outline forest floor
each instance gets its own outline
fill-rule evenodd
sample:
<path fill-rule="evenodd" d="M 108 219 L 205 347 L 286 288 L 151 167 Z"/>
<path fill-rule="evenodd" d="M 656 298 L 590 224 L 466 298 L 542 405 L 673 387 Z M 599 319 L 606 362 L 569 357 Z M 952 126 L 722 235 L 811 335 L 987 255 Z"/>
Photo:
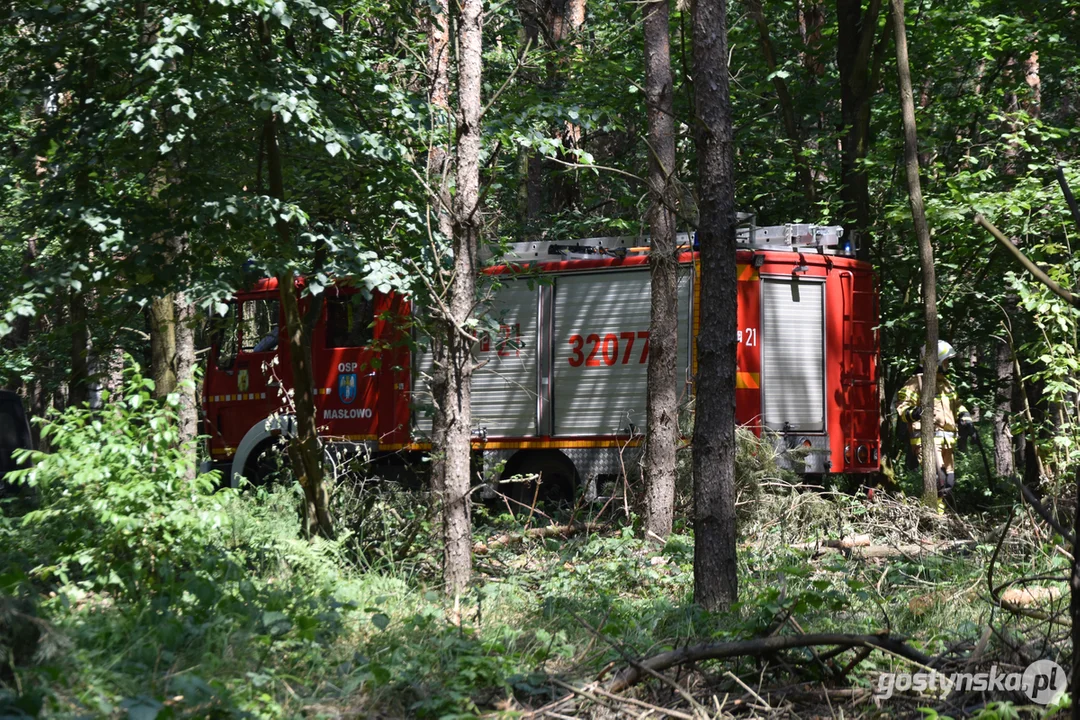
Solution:
<path fill-rule="evenodd" d="M 569 532 L 538 531 L 571 519 L 478 506 L 475 512 L 475 578 L 472 591 L 455 606 L 438 593 L 438 558 L 419 496 L 392 490 L 358 490 L 340 507 L 342 537 L 334 542 L 297 540 L 294 491 L 219 496 L 225 515 L 218 548 L 234 559 L 227 573 L 186 583 L 173 597 L 147 597 L 135 604 L 69 587 L 23 605 L 0 605 L 0 631 L 15 611 L 31 615 L 39 633 L 36 652 L 0 671 L 0 715 L 154 718 L 399 717 L 652 718 L 952 716 L 1035 717 L 1047 712 L 1019 691 L 918 693 L 893 680 L 893 696 L 883 699 L 887 673 L 975 671 L 1021 671 L 1037 658 L 1049 658 L 1068 668 L 1068 552 L 1022 507 L 1006 526 L 1004 514 L 938 514 L 903 496 L 877 493 L 874 499 L 837 492 L 799 489 L 774 481 L 740 500 L 739 604 L 728 613 L 710 615 L 693 605 L 693 539 L 681 526 L 663 546 L 639 539 L 621 499 L 578 513 Z M 861 644 L 750 650 L 727 659 L 681 664 L 653 673 L 639 669 L 641 660 L 687 645 L 819 634 L 887 635 L 884 649 Z M 624 668 L 644 676 L 629 688 L 613 689 Z"/>

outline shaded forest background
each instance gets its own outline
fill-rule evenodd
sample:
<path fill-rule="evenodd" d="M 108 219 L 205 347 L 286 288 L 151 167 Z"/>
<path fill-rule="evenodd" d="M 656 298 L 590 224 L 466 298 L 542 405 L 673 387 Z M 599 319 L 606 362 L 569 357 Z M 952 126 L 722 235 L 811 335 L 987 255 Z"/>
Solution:
<path fill-rule="evenodd" d="M 320 281 L 348 272 L 374 286 L 396 286 L 422 293 L 432 260 L 426 218 L 426 158 L 440 110 L 431 104 L 425 18 L 404 5 L 334 6 L 267 4 L 269 45 L 260 40 L 254 5 L 141 3 L 132 11 L 92 2 L 71 8 L 15 3 L 4 25 L 3 271 L 3 386 L 24 391 L 35 416 L 85 399 L 116 383 L 123 351 L 151 365 L 150 336 L 156 337 L 154 300 L 172 292 L 181 324 L 194 328 L 193 348 L 207 347 L 207 322 L 221 302 L 251 277 L 292 268 Z M 1020 423 L 1013 449 L 1032 477 L 1036 465 L 1021 436 L 1040 444 L 1052 476 L 1061 474 L 1072 451 L 1075 319 L 1046 293 L 1010 273 L 1009 260 L 970 220 L 979 210 L 1070 288 L 1075 271 L 1066 208 L 1052 179 L 1057 163 L 1075 185 L 1077 51 L 1074 8 L 1059 2 L 1021 9 L 1008 3 L 909 4 L 907 18 L 927 208 L 938 260 L 941 335 L 961 349 L 960 392 L 994 420 L 998 470 L 1009 470 L 1006 427 Z M 902 142 L 888 6 L 841 3 L 734 4 L 730 16 L 733 110 L 736 124 L 737 208 L 756 213 L 759 225 L 803 221 L 840 224 L 881 274 L 884 409 L 917 364 L 919 273 L 900 161 Z M 486 243 L 638 233 L 645 229 L 647 163 L 641 13 L 633 4 L 574 1 L 491 6 L 484 31 L 483 234 Z M 688 12 L 676 8 L 671 23 L 679 230 L 696 223 Z M 262 115 L 279 113 L 285 205 L 270 193 Z M 298 234 L 294 244 L 280 243 L 267 219 L 280 206 Z M 890 460 L 901 454 L 891 422 L 884 435 Z"/>
<path fill-rule="evenodd" d="M 341 485 L 330 500 L 340 533 L 334 538 L 297 539 L 297 491 L 217 492 L 182 442 L 196 436 L 199 368 L 227 299 L 255 278 L 305 276 L 312 297 L 343 276 L 371 289 L 404 291 L 434 307 L 460 219 L 458 177 L 443 160 L 461 138 L 454 121 L 462 52 L 459 11 L 441 3 L 251 0 L 46 3 L 14 0 L 0 14 L 0 386 L 20 392 L 39 424 L 35 503 L 7 499 L 0 524 L 0 711 L 127 717 L 449 715 L 598 709 L 604 702 L 563 686 L 661 648 L 699 640 L 825 631 L 912 636 L 916 663 L 1068 661 L 1062 594 L 1071 555 L 1029 512 L 1006 479 L 1016 471 L 1064 517 L 1077 501 L 1069 480 L 1079 461 L 1076 311 L 1015 270 L 1011 258 L 973 220 L 982 213 L 1065 288 L 1077 288 L 1076 232 L 1054 175 L 1080 187 L 1080 23 L 1072 3 L 908 2 L 906 13 L 923 191 L 935 249 L 941 336 L 959 349 L 953 379 L 993 452 L 989 474 L 971 453 L 961 458 L 955 515 L 943 518 L 891 493 L 871 504 L 843 493 L 796 493 L 764 447 L 743 436 L 737 452 L 740 602 L 726 615 L 694 607 L 686 452 L 679 453 L 674 535 L 661 547 L 640 538 L 640 494 L 567 522 L 585 537 L 552 535 L 534 514 L 500 513 L 478 503 L 465 550 L 477 562 L 474 583 L 452 601 L 441 596 L 437 520 L 397 486 Z M 880 278 L 884 486 L 917 494 L 921 485 L 892 410 L 897 390 L 916 369 L 923 336 L 919 262 L 905 181 L 892 4 L 874 0 L 745 2 L 728 6 L 736 207 L 764 225 L 801 222 L 839 224 Z M 522 0 L 483 7 L 477 232 L 483 244 L 645 233 L 648 229 L 650 158 L 642 5 L 604 0 Z M 657 680 L 635 698 L 684 713 L 732 692 L 748 704 L 714 713 L 764 713 L 744 681 L 809 694 L 813 707 L 867 703 L 871 679 L 897 661 L 861 645 L 828 655 L 790 653 L 768 673 L 748 662 L 690 671 L 682 693 Z M 697 225 L 696 94 L 690 8 L 678 4 L 669 20 L 675 161 L 669 200 L 679 232 Z M 1004 590 L 1041 581 L 1049 607 L 1009 612 Z M 1022 699 L 964 697 L 937 708 L 960 716 Z M 887 559 L 851 550 L 862 536 L 899 551 Z"/>

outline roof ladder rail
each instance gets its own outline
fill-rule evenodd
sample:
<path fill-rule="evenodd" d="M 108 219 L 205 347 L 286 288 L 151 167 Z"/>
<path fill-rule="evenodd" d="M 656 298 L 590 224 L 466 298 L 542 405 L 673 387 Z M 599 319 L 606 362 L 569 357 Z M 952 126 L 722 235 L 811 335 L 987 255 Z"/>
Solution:
<path fill-rule="evenodd" d="M 759 227 L 752 224 L 736 228 L 736 242 L 739 246 L 754 249 L 790 251 L 817 250 L 821 252 L 842 253 L 850 252 L 845 248 L 840 246 L 840 239 L 843 235 L 843 228 L 839 226 L 822 226 L 813 224 L 801 223 Z"/>

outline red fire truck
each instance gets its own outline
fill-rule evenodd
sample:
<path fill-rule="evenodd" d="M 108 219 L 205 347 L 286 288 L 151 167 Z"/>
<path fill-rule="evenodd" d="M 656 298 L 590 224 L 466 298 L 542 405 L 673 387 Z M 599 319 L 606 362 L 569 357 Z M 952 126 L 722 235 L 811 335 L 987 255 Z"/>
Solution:
<path fill-rule="evenodd" d="M 591 490 L 604 475 L 636 474 L 646 419 L 646 371 L 649 353 L 650 283 L 647 240 L 639 238 L 596 238 L 569 242 L 518 243 L 484 275 L 491 288 L 486 310 L 492 331 L 477 346 L 472 395 L 474 446 L 486 473 L 518 474 L 541 473 L 565 491 L 580 485 Z M 878 301 L 875 274 L 841 245 L 841 228 L 801 224 L 739 229 L 736 420 L 788 450 L 796 470 L 808 474 L 875 472 L 879 468 Z M 414 310 L 406 297 L 375 292 L 371 298 L 343 285 L 329 290 L 312 338 L 318 420 L 328 444 L 363 445 L 375 455 L 424 451 L 431 424 L 428 372 L 431 361 L 424 337 L 407 338 L 402 320 Z M 260 463 L 280 436 L 292 433 L 295 425 L 282 391 L 290 386 L 291 371 L 274 280 L 264 280 L 239 295 L 217 327 L 204 384 L 203 408 L 212 459 L 231 473 L 259 480 Z M 699 316 L 699 265 L 691 237 L 683 235 L 679 260 L 678 357 L 684 401 L 693 396 Z"/>

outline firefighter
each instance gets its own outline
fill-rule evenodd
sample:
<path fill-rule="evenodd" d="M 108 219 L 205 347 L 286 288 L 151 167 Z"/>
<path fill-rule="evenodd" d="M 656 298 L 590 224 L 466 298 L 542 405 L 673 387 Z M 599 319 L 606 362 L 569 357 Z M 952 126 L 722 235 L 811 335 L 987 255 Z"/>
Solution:
<path fill-rule="evenodd" d="M 965 407 L 960 403 L 954 387 L 947 377 L 949 360 L 956 354 L 954 348 L 947 342 L 939 340 L 938 347 L 936 386 L 936 396 L 934 406 L 934 429 L 939 498 L 939 513 L 944 509 L 942 498 L 949 496 L 955 484 L 954 450 L 960 430 L 968 432 L 973 429 L 972 419 Z M 921 457 L 921 425 L 920 420 L 922 412 L 921 395 L 923 374 L 920 372 L 911 378 L 899 392 L 897 410 L 900 419 L 910 425 L 911 446 L 917 457 Z"/>

